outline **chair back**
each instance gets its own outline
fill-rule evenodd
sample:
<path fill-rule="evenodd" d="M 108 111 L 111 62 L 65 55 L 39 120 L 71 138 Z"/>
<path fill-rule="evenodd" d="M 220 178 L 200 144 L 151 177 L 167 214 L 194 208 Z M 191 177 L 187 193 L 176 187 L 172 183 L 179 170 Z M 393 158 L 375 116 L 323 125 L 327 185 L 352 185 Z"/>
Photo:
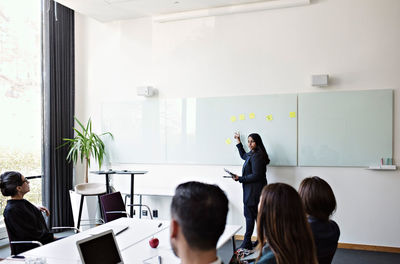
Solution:
<path fill-rule="evenodd" d="M 120 218 L 123 217 L 127 217 L 126 209 L 120 192 L 116 192 L 108 194 L 102 195 L 101 194 L 100 199 L 101 207 L 103 212 L 104 220 L 106 223 Z"/>
<path fill-rule="evenodd" d="M 11 249 L 11 255 L 16 255 L 16 251 L 14 245 L 12 244 L 11 243 L 10 233 L 8 228 L 7 225 L 6 221 L 4 221 L 5 223 L 5 225 L 9 241 L 10 251 Z"/>
<path fill-rule="evenodd" d="M 17 242 L 19 241 L 13 241 L 13 238 L 16 236 L 12 233 L 10 233 L 10 230 L 7 224 L 7 222 L 6 220 L 4 221 L 8 237 L 9 241 L 10 251 L 11 249 L 11 255 L 17 255 L 29 250 L 37 247 L 41 245 L 34 243 L 32 243 L 32 241 L 22 241 L 22 243 L 19 243 Z M 13 242 L 16 242 L 19 244 L 13 244 Z"/>

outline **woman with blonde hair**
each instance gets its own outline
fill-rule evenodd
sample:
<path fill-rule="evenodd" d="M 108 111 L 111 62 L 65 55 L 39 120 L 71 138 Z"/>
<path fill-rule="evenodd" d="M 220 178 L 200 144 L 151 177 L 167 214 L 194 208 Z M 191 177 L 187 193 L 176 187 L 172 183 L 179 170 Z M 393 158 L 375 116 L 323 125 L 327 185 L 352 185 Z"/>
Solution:
<path fill-rule="evenodd" d="M 259 206 L 259 211 L 257 219 L 257 226 L 258 246 L 260 250 L 260 254 L 254 263 L 267 264 L 317 264 L 316 252 L 312 235 L 304 210 L 300 196 L 294 188 L 289 185 L 282 183 L 275 183 L 264 187 L 261 194 Z"/>

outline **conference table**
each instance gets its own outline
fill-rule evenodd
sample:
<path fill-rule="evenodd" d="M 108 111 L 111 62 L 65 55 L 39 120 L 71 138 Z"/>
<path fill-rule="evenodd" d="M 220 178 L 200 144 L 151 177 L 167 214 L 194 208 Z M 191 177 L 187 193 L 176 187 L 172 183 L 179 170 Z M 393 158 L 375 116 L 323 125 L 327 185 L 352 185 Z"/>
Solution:
<path fill-rule="evenodd" d="M 79 253 L 76 244 L 77 241 L 110 229 L 114 229 L 114 233 L 129 225 L 129 228 L 117 235 L 116 240 L 122 256 L 124 263 L 157 263 L 158 256 L 162 257 L 162 263 L 180 263 L 180 260 L 174 255 L 170 245 L 169 234 L 169 221 L 162 221 L 145 219 L 127 218 L 121 218 L 114 221 L 86 230 L 83 232 L 64 238 L 43 246 L 28 251 L 21 254 L 27 258 L 46 258 L 47 264 L 81 263 Z M 218 241 L 217 249 L 221 247 L 231 239 L 234 239 L 234 235 L 242 228 L 238 225 L 226 225 L 225 231 Z M 149 240 L 153 237 L 159 238 L 159 246 L 155 249 L 150 247 Z"/>

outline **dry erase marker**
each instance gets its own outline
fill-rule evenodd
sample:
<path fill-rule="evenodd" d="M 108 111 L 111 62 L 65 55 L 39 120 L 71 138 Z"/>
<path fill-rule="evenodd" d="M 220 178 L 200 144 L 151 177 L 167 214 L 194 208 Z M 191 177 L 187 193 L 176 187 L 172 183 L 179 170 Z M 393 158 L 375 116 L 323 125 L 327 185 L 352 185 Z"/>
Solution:
<path fill-rule="evenodd" d="M 162 264 L 162 260 L 161 256 L 158 256 L 158 264 Z"/>

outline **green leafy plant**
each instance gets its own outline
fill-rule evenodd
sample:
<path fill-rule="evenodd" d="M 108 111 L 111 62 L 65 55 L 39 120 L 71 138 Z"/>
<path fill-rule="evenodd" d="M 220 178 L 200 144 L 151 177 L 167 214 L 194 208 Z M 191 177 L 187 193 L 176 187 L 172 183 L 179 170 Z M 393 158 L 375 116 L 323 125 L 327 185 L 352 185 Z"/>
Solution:
<path fill-rule="evenodd" d="M 85 159 L 85 182 L 88 183 L 88 169 L 90 165 L 92 155 L 97 162 L 100 170 L 104 157 L 106 154 L 105 149 L 105 145 L 101 138 L 101 137 L 105 135 L 109 135 L 113 140 L 113 135 L 109 132 L 101 133 L 103 134 L 98 135 L 92 131 L 92 122 L 90 117 L 85 127 L 75 116 L 75 119 L 81 129 L 79 130 L 74 127 L 73 128 L 77 136 L 71 139 L 67 138 L 62 138 L 66 142 L 59 147 L 62 147 L 68 145 L 69 147 L 69 151 L 67 157 L 67 161 L 76 163 L 79 156 L 82 163 Z"/>

